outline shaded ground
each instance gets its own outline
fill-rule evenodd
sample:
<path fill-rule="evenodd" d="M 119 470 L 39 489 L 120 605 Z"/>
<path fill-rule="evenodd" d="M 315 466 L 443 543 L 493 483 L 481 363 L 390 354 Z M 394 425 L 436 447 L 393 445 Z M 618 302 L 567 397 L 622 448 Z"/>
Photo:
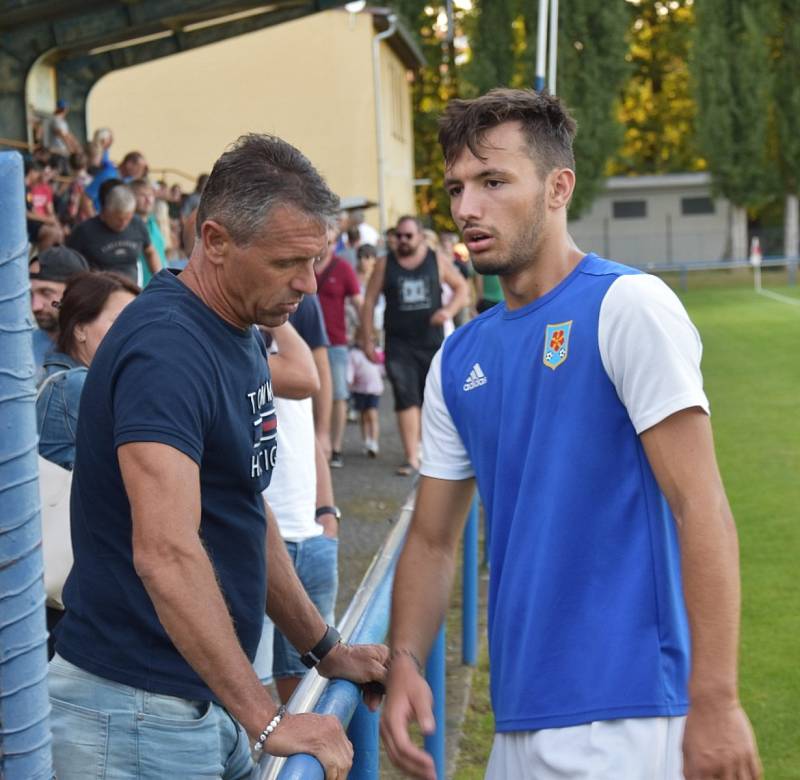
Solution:
<path fill-rule="evenodd" d="M 394 470 L 403 460 L 402 450 L 396 428 L 391 390 L 388 388 L 381 400 L 380 414 L 382 430 L 380 443 L 382 452 L 374 460 L 363 454 L 358 423 L 348 423 L 343 448 L 344 468 L 331 470 L 336 501 L 343 514 L 340 531 L 339 574 L 339 592 L 337 600 L 337 618 L 343 613 L 376 552 L 388 533 L 390 521 L 399 510 L 414 485 L 411 478 L 395 476 Z"/>

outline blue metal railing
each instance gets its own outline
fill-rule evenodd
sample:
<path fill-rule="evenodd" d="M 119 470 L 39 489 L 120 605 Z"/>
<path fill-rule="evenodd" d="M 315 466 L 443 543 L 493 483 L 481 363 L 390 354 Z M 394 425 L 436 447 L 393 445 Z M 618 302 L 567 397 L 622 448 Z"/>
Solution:
<path fill-rule="evenodd" d="M 354 748 L 354 763 L 349 775 L 352 780 L 375 780 L 379 775 L 378 713 L 371 713 L 361 702 L 360 690 L 356 685 L 342 680 L 326 681 L 313 670 L 304 677 L 288 704 L 288 710 L 293 713 L 313 711 L 320 714 L 333 714 L 343 723 Z M 413 511 L 416 492 L 412 492 L 400 512 L 392 530 L 368 570 L 338 627 L 343 639 L 352 643 L 384 642 L 388 631 L 392 584 L 396 565 Z M 478 503 L 476 495 L 470 508 L 465 535 L 463 586 L 463 638 L 462 657 L 465 664 L 475 664 L 477 659 L 478 581 Z M 425 747 L 433 756 L 439 779 L 445 778 L 445 661 L 446 655 L 445 632 L 442 626 L 427 661 L 426 674 L 433 693 L 437 732 L 425 738 Z M 303 754 L 284 758 L 264 756 L 253 772 L 252 780 L 324 780 L 323 769 L 315 757 Z"/>
<path fill-rule="evenodd" d="M 52 776 L 50 743 L 43 571 L 35 412 L 34 371 L 31 340 L 32 326 L 30 308 L 22 157 L 14 151 L 0 153 L 0 776 L 6 780 L 44 780 Z"/>

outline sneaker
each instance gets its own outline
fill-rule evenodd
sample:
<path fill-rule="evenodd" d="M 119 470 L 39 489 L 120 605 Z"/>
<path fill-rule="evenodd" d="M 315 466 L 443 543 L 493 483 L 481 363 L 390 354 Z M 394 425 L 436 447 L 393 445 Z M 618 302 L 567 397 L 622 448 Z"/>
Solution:
<path fill-rule="evenodd" d="M 332 468 L 342 468 L 344 464 L 342 454 L 343 453 L 339 452 L 333 451 L 328 465 Z"/>
<path fill-rule="evenodd" d="M 370 458 L 376 458 L 379 453 L 379 447 L 378 442 L 372 439 L 367 439 L 364 446 L 365 452 Z"/>

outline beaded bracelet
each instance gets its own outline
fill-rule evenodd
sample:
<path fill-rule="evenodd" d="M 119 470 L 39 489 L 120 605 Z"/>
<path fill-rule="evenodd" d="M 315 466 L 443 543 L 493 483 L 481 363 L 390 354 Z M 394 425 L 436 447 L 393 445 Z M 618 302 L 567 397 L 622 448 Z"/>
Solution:
<path fill-rule="evenodd" d="M 269 723 L 260 734 L 253 748 L 254 753 L 258 753 L 263 750 L 264 745 L 269 737 L 277 727 L 286 713 L 286 705 L 281 705 Z"/>

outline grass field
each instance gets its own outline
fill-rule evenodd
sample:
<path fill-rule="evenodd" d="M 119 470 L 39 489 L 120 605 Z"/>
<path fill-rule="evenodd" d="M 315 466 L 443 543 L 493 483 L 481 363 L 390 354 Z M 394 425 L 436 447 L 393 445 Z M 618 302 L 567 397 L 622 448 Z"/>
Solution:
<path fill-rule="evenodd" d="M 718 458 L 740 535 L 743 601 L 740 664 L 741 696 L 756 731 L 767 780 L 797 780 L 800 776 L 800 307 L 755 294 L 748 286 L 699 287 L 680 294 L 704 341 L 703 369 L 706 391 L 710 399 Z M 476 780 L 482 776 L 492 737 L 492 718 L 488 704 L 486 654 L 476 675 L 471 707 L 464 729 L 461 758 L 455 777 L 459 780 Z M 770 287 L 771 290 L 800 302 L 800 287 Z"/>

